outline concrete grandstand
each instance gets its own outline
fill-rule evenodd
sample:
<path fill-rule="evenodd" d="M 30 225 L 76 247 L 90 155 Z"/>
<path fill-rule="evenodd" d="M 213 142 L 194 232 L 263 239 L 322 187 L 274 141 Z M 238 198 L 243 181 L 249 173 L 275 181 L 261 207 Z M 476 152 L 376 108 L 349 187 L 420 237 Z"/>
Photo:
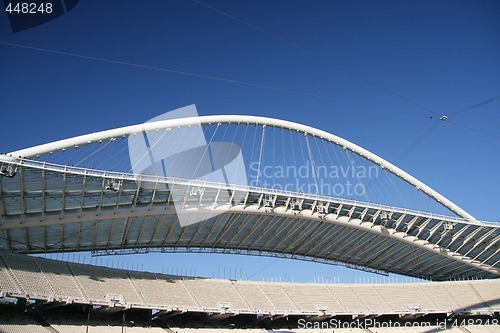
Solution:
<path fill-rule="evenodd" d="M 156 309 L 168 312 L 197 312 L 219 314 L 262 314 L 266 316 L 303 316 L 330 317 L 336 315 L 415 315 L 436 313 L 445 314 L 489 314 L 500 311 L 500 291 L 497 280 L 460 281 L 433 283 L 382 284 L 311 284 L 264 282 L 195 278 L 122 270 L 29 257 L 3 252 L 0 256 L 1 278 L 4 294 L 12 297 L 55 302 L 86 304 L 124 308 Z"/>
<path fill-rule="evenodd" d="M 74 308 L 83 313 L 85 309 L 110 314 L 127 312 L 134 318 L 134 312 L 154 314 L 156 318 L 175 318 L 174 323 L 185 324 L 194 318 L 201 323 L 208 321 L 213 325 L 244 324 L 261 325 L 270 327 L 284 325 L 295 327 L 302 322 L 327 321 L 334 317 L 340 322 L 350 322 L 364 318 L 377 318 L 382 322 L 396 318 L 398 322 L 413 321 L 424 318 L 435 320 L 469 320 L 464 318 L 475 318 L 481 322 L 497 323 L 500 306 L 500 291 L 497 280 L 487 280 L 393 284 L 316 284 L 282 283 L 196 278 L 121 270 L 45 259 L 4 252 L 0 254 L 0 281 L 2 288 L 2 296 L 31 302 L 30 310 L 43 309 L 42 314 L 50 313 L 49 308 Z M 154 323 L 158 325 L 169 323 L 168 319 Z M 69 315 L 67 324 L 77 320 Z"/>

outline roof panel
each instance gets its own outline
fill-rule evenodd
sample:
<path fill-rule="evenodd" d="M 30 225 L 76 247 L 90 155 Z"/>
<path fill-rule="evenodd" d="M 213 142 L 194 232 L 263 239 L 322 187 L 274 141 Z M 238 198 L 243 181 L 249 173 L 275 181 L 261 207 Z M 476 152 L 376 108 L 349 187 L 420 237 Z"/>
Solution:
<path fill-rule="evenodd" d="M 29 252 L 91 250 L 116 250 L 133 248 L 162 247 L 171 249 L 200 248 L 211 250 L 250 251 L 263 254 L 270 252 L 280 255 L 334 263 L 340 261 L 353 265 L 357 265 L 415 276 L 428 276 L 439 279 L 449 279 L 461 274 L 493 277 L 497 275 L 472 266 L 457 257 L 447 256 L 444 246 L 453 245 L 449 248 L 463 254 L 470 250 L 470 254 L 484 260 L 489 257 L 488 263 L 498 269 L 498 245 L 489 246 L 500 234 L 500 227 L 469 225 L 453 219 L 454 227 L 446 232 L 443 221 L 447 218 L 393 209 L 388 220 L 382 220 L 381 213 L 383 209 L 360 203 L 329 201 L 328 216 L 319 216 L 313 209 L 318 200 L 301 193 L 297 198 L 290 194 L 278 194 L 273 208 L 264 207 L 260 200 L 264 195 L 260 192 L 249 192 L 246 205 L 226 206 L 229 211 L 218 216 L 212 216 L 219 211 L 207 208 L 228 204 L 215 202 L 219 188 L 202 188 L 199 195 L 186 196 L 188 207 L 181 214 L 190 214 L 191 221 L 208 220 L 182 228 L 177 220 L 169 190 L 152 185 L 138 190 L 138 185 L 133 179 L 112 179 L 121 185 L 114 189 L 106 187 L 107 178 L 64 173 L 22 166 L 24 182 L 20 183 L 20 177 L 0 179 L 1 198 L 3 213 L 0 228 L 4 229 L 0 249 L 18 252 Z M 292 211 L 288 204 L 292 200 L 303 200 L 302 211 Z M 169 185 L 181 190 L 183 198 L 191 187 L 184 185 Z M 418 242 L 432 234 L 427 244 Z M 375 224 L 370 222 L 376 215 Z M 22 214 L 23 205 L 27 210 Z"/>

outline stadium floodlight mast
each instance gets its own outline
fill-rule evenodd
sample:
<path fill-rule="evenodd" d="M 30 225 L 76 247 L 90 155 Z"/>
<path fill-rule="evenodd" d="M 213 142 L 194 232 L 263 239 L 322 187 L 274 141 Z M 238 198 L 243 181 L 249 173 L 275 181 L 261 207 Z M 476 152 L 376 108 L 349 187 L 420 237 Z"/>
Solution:
<path fill-rule="evenodd" d="M 473 216 L 445 197 L 433 189 L 411 175 L 386 160 L 371 152 L 347 140 L 325 131 L 301 124 L 279 119 L 258 116 L 238 115 L 211 115 L 163 120 L 150 122 L 103 131 L 74 137 L 11 152 L 6 155 L 15 158 L 33 158 L 64 151 L 87 145 L 95 144 L 114 139 L 125 138 L 130 135 L 139 134 L 168 129 L 218 124 L 248 124 L 262 126 L 270 126 L 300 132 L 326 141 L 348 150 L 377 165 L 398 177 L 414 187 L 471 224 L 482 225 Z"/>

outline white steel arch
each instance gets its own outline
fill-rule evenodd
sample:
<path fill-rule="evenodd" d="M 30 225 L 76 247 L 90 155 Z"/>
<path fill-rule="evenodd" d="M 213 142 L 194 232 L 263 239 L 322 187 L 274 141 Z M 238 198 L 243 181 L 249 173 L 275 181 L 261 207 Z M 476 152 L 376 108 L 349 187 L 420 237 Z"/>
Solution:
<path fill-rule="evenodd" d="M 212 115 L 206 116 L 183 118 L 152 122 L 129 126 L 98 132 L 57 141 L 11 152 L 6 154 L 15 158 L 32 158 L 55 153 L 88 145 L 95 144 L 140 133 L 193 126 L 198 126 L 216 124 L 248 124 L 264 126 L 271 126 L 300 132 L 329 142 L 344 148 L 378 165 L 403 180 L 467 221 L 474 224 L 481 224 L 473 216 L 433 189 L 414 177 L 391 163 L 375 154 L 347 140 L 322 130 L 305 125 L 279 119 L 255 116 L 237 115 Z"/>

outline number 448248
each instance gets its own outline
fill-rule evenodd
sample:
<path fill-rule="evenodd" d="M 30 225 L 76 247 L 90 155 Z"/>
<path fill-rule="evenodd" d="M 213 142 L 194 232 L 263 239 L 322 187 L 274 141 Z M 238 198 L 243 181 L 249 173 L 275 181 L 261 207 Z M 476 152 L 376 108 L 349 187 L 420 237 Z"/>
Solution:
<path fill-rule="evenodd" d="M 53 12 L 53 7 L 51 2 L 36 4 L 38 3 L 26 3 L 28 2 L 18 3 L 20 2 L 15 3 L 9 2 L 5 10 L 9 13 L 35 14 L 41 13 L 45 13 L 49 14 Z"/>

